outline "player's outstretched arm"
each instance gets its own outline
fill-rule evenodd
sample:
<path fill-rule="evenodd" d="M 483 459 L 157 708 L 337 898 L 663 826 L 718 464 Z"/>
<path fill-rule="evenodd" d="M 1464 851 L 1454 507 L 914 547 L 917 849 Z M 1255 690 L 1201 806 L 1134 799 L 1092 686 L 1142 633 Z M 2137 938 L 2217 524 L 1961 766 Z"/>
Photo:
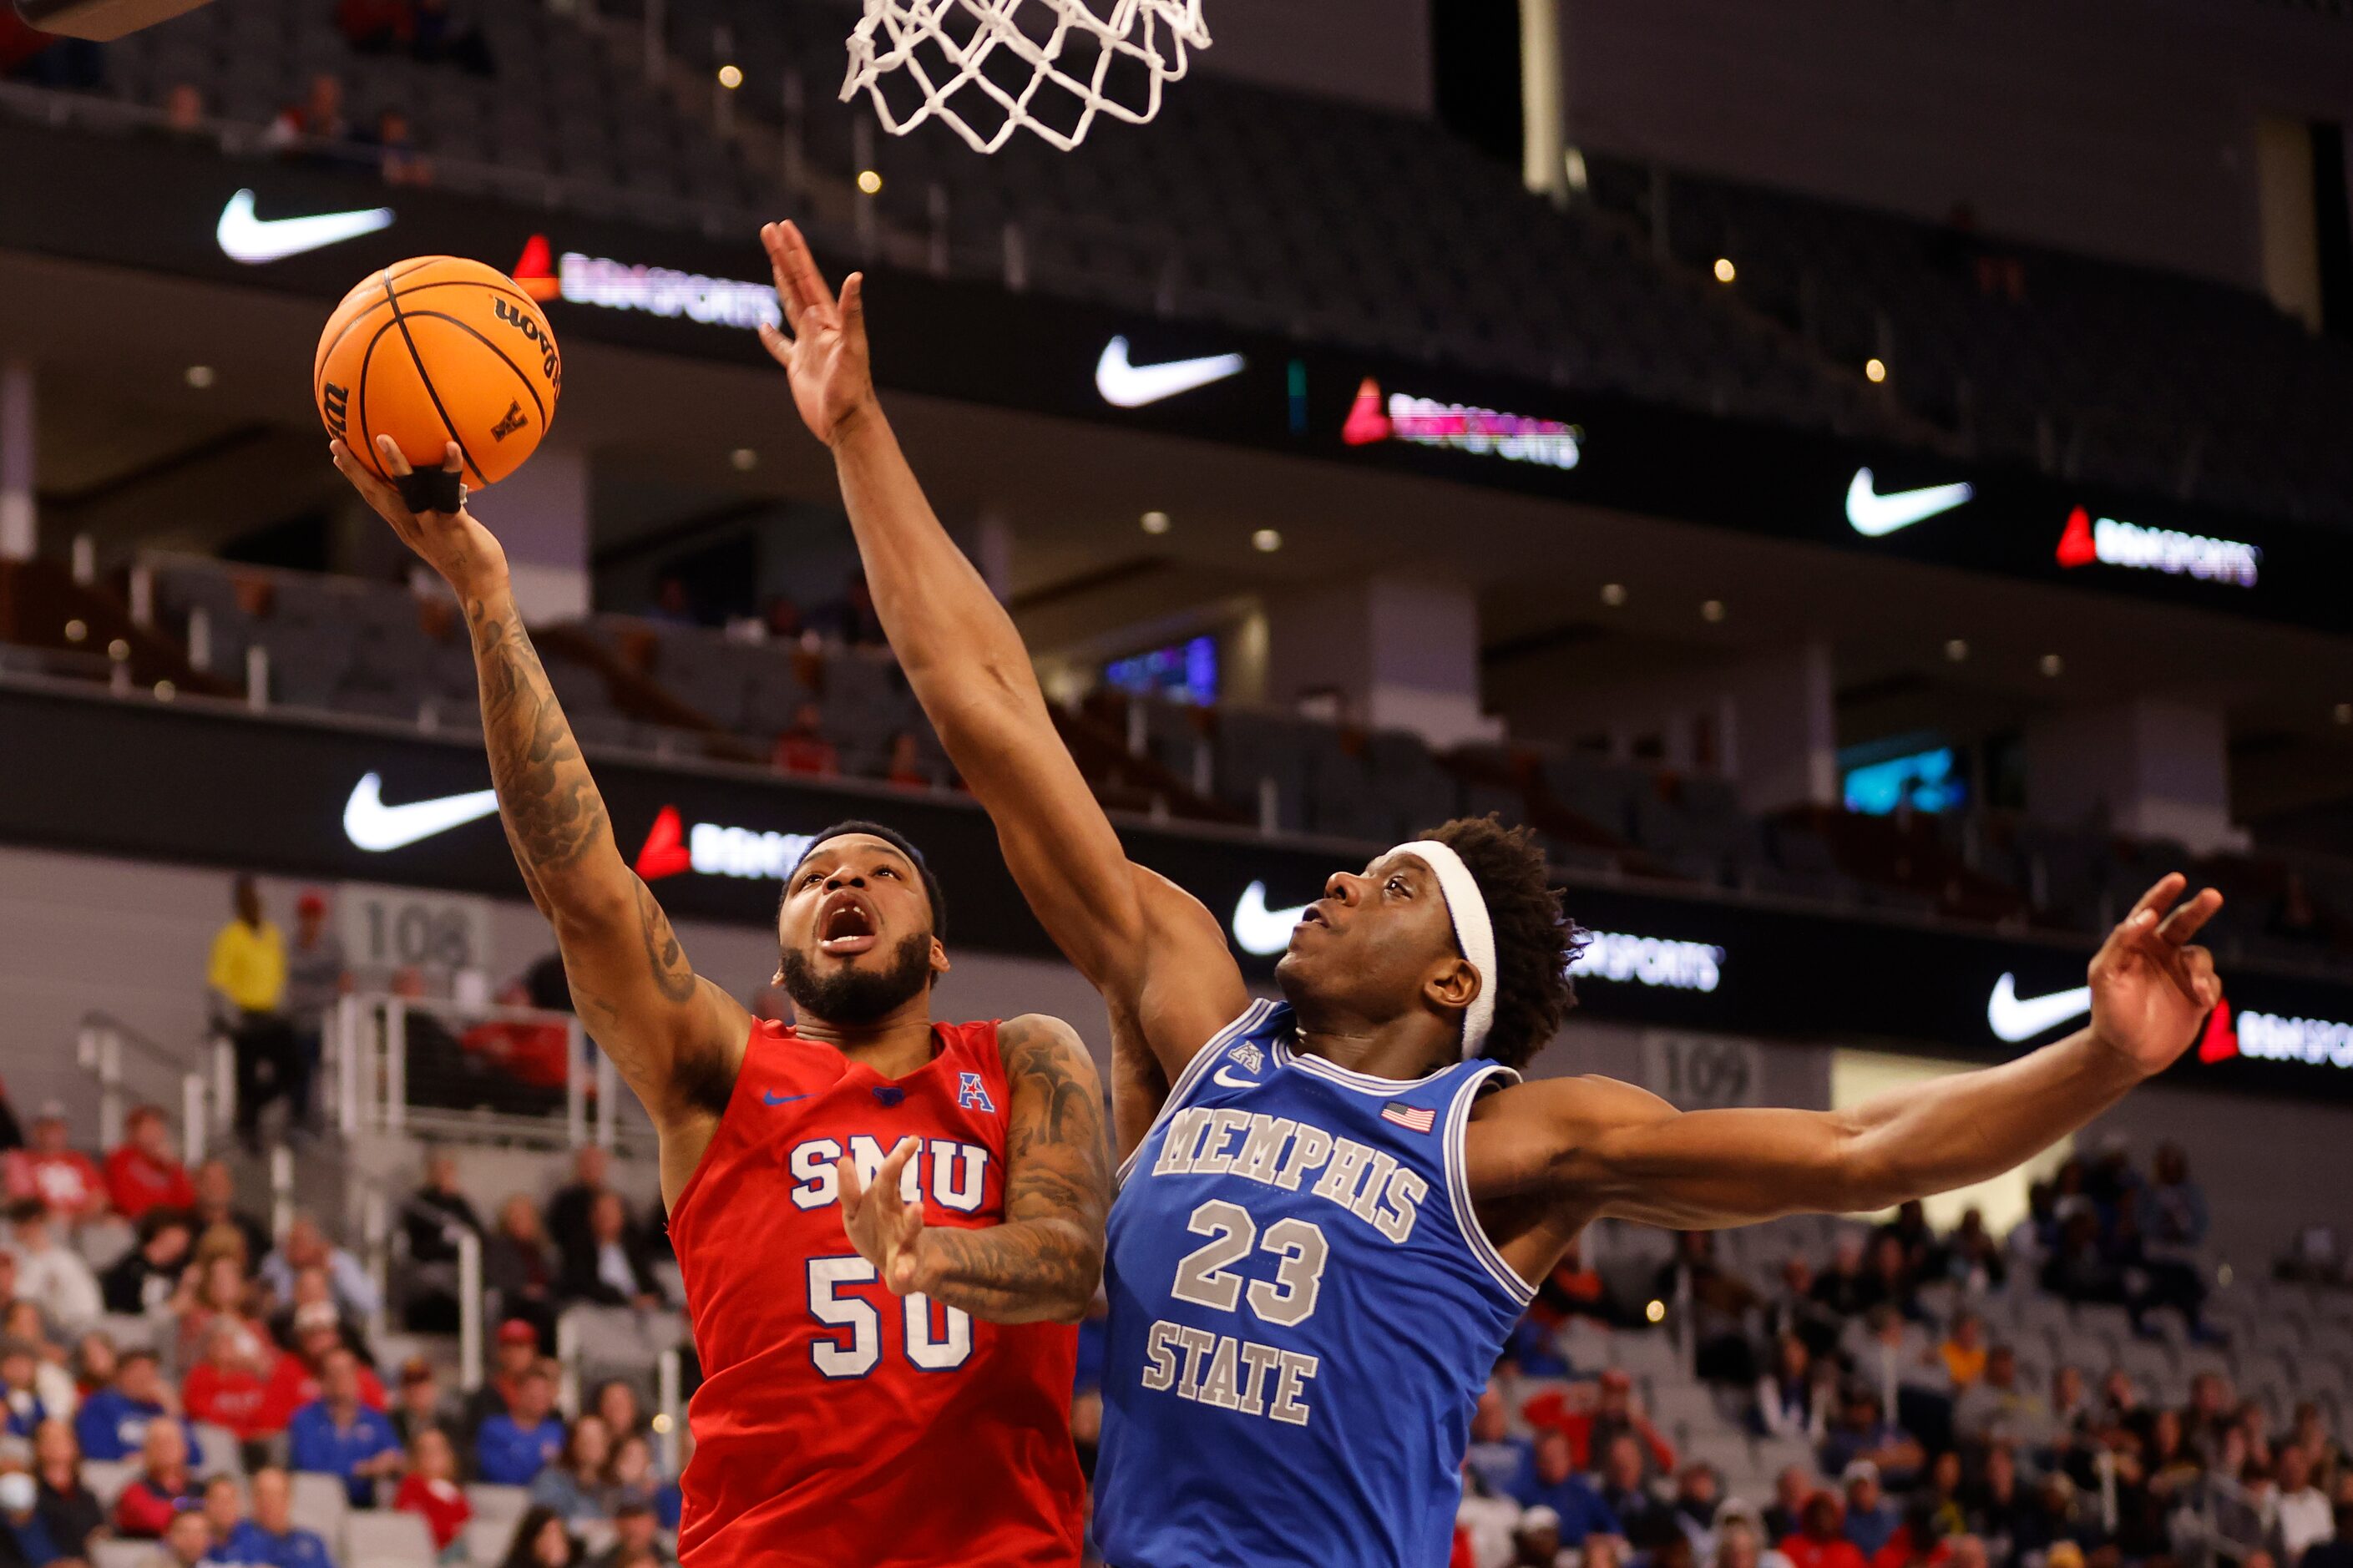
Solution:
<path fill-rule="evenodd" d="M 1000 1025 L 999 1045 L 1011 1090 L 1003 1223 L 976 1229 L 925 1226 L 922 1203 L 904 1202 L 902 1175 L 921 1141 L 903 1138 L 865 1184 L 850 1158 L 839 1163 L 845 1228 L 859 1251 L 876 1266 L 888 1288 L 902 1295 L 918 1291 L 993 1322 L 1076 1321 L 1086 1313 L 1101 1274 L 1111 1174 L 1100 1085 L 1091 1056 L 1070 1026 L 1060 1019 L 1032 1014 Z"/>
<path fill-rule="evenodd" d="M 710 1086 L 730 1082 L 748 1035 L 749 1016 L 731 996 L 694 975 L 661 909 L 617 849 L 603 801 L 522 622 L 501 545 L 465 509 L 418 513 L 339 441 L 332 446 L 336 466 L 403 540 L 450 584 L 463 610 L 476 659 L 487 749 L 503 826 L 530 895 L 555 930 L 574 997 L 586 1026 L 660 1127 L 709 1114 Z M 379 452 L 389 471 L 406 476 L 409 467 L 389 437 L 379 437 Z M 450 444 L 446 467 L 458 472 L 459 452 Z"/>
<path fill-rule="evenodd" d="M 870 374 L 860 274 L 849 275 L 838 299 L 828 287 L 797 228 L 787 222 L 762 229 L 790 336 L 764 326 L 762 340 L 788 374 L 796 405 L 808 428 L 830 447 L 877 608 L 900 663 L 958 770 L 996 824 L 1008 867 L 1049 934 L 1110 1004 L 1115 1034 L 1146 1041 L 1163 1070 L 1173 1076 L 1214 1033 L 1246 1007 L 1250 998 L 1216 919 L 1182 889 L 1131 862 L 1058 734 L 1017 627 L 934 516 L 881 409 Z"/>
<path fill-rule="evenodd" d="M 2222 903 L 2212 889 L 2179 903 L 2186 881 L 2172 874 L 2152 888 L 2108 937 L 2089 966 L 2094 1015 L 2088 1028 L 2011 1062 L 1893 1091 L 1845 1110 L 1730 1110 L 1683 1113 L 1635 1087 L 1600 1079 L 1547 1080 L 1493 1097 L 1477 1119 L 1471 1163 L 1482 1210 L 1526 1214 L 1533 1225 L 1569 1234 L 1590 1218 L 1613 1216 L 1683 1228 L 1740 1225 L 1791 1213 L 1870 1211 L 1987 1179 L 2014 1167 L 2086 1122 L 2186 1050 L 2222 992 L 2209 952 L 2190 941 Z"/>

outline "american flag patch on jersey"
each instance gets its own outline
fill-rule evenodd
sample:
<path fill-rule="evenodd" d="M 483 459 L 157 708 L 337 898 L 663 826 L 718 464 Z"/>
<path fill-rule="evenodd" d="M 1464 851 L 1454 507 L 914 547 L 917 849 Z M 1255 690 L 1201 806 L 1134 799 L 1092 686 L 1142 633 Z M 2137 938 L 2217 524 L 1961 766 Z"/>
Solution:
<path fill-rule="evenodd" d="M 1380 1114 L 1384 1119 L 1418 1133 L 1428 1133 L 1432 1131 L 1437 1112 L 1434 1108 L 1414 1108 L 1391 1105 L 1384 1108 Z"/>

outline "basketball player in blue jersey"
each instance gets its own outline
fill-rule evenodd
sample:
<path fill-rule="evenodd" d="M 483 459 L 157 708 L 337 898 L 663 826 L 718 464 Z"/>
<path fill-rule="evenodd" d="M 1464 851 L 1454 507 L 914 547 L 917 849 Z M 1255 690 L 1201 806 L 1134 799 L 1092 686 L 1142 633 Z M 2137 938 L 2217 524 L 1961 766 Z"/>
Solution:
<path fill-rule="evenodd" d="M 1096 1508 L 1099 1545 L 1114 1568 L 1425 1567 L 1446 1561 L 1471 1410 L 1510 1327 L 1580 1227 L 1605 1215 L 1678 1227 L 1729 1226 L 1796 1212 L 1871 1210 L 1990 1177 L 2031 1156 L 2175 1060 L 2221 994 L 2209 954 L 2190 942 L 2221 900 L 2166 877 L 2109 936 L 2091 964 L 2091 1026 L 2016 1061 L 1894 1091 L 1848 1110 L 1727 1110 L 1684 1113 L 1635 1087 L 1591 1077 L 1519 1083 L 1516 1068 L 1551 1039 L 1568 1005 L 1575 939 L 1535 844 L 1489 819 L 1454 822 L 1333 878 L 1298 924 L 1276 972 L 1283 1002 L 1252 999 L 1215 916 L 1169 881 L 1131 862 L 1060 740 L 1014 626 L 934 518 L 879 407 L 869 375 L 860 278 L 833 297 L 795 228 L 764 230 L 791 335 L 764 331 L 807 426 L 830 447 L 881 617 L 911 681 L 967 784 L 994 818 L 1008 866 L 1046 929 L 1107 1001 L 1124 1163 L 1110 1222 L 1106 1281 L 1111 1305 Z"/>

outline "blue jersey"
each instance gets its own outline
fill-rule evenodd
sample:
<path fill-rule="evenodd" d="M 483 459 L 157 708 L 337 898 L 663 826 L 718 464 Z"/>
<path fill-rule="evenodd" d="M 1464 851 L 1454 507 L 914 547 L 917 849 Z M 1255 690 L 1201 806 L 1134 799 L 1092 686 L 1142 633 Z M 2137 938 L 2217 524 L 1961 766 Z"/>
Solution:
<path fill-rule="evenodd" d="M 1474 1059 L 1409 1083 L 1369 1077 L 1292 1050 L 1292 1009 L 1261 1000 L 1211 1040 L 1177 1079 L 1157 1120 L 1124 1168 L 1109 1223 L 1105 1279 L 1110 1305 L 1094 1522 L 1100 1547 L 1113 1568 L 1433 1568 L 1448 1559 L 1471 1412 L 1512 1327 L 1533 1295 L 1486 1238 L 1472 1211 L 1463 1161 L 1463 1133 L 1480 1086 L 1512 1069 Z"/>

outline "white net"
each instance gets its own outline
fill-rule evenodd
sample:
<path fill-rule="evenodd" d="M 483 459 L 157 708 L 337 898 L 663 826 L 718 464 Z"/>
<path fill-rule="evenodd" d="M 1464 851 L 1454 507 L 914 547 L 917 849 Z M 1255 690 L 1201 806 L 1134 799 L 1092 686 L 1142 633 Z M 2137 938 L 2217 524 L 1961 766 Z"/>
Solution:
<path fill-rule="evenodd" d="M 997 152 L 1017 130 L 1027 129 L 1066 152 L 1077 146 L 1099 113 L 1142 125 L 1158 113 L 1163 85 L 1183 79 L 1189 51 L 1209 47 L 1198 0 L 866 0 L 866 12 L 849 39 L 849 70 L 840 95 L 844 101 L 868 90 L 885 128 L 900 135 L 935 117 L 982 153 Z"/>

